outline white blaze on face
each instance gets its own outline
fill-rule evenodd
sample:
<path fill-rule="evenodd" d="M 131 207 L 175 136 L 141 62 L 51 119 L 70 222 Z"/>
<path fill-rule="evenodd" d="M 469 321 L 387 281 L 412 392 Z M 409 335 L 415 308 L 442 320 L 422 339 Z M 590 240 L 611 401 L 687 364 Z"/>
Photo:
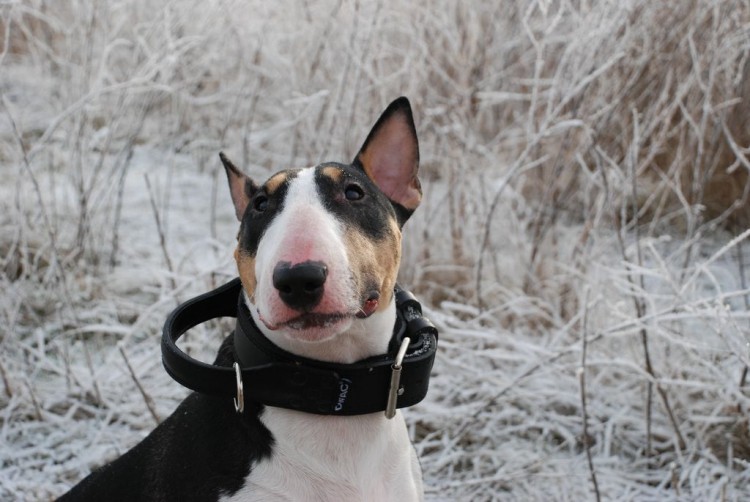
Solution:
<path fill-rule="evenodd" d="M 285 262 L 292 266 L 308 261 L 322 262 L 327 268 L 327 277 L 321 302 L 313 309 L 313 313 L 347 315 L 355 313 L 360 306 L 354 286 L 343 238 L 342 224 L 337 220 L 323 206 L 316 188 L 314 167 L 301 170 L 290 182 L 281 211 L 266 230 L 258 246 L 255 264 L 257 283 L 254 294 L 255 306 L 267 325 L 280 325 L 301 314 L 288 307 L 281 299 L 272 281 L 273 272 L 278 263 Z"/>
<path fill-rule="evenodd" d="M 392 296 L 375 312 L 365 318 L 357 318 L 356 313 L 361 312 L 367 291 L 360 291 L 352 267 L 368 267 L 370 262 L 360 259 L 361 249 L 352 249 L 351 230 L 323 206 L 315 181 L 315 168 L 305 168 L 289 181 L 282 208 L 261 237 L 253 263 L 256 283 L 252 296 L 252 300 L 248 299 L 249 309 L 256 324 L 268 339 L 284 350 L 317 360 L 345 363 L 351 363 L 367 357 L 386 352 L 396 318 L 395 303 Z M 273 270 L 279 262 L 286 262 L 291 266 L 307 261 L 322 262 L 328 268 L 322 299 L 309 313 L 316 315 L 330 315 L 332 321 L 310 327 L 293 321 L 302 314 L 284 304 L 273 284 Z"/>

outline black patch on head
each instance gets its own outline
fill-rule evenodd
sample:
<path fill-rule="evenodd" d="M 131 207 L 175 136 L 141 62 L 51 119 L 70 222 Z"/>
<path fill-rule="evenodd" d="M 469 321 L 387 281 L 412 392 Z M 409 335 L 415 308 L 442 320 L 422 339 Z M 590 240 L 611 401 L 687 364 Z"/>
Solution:
<path fill-rule="evenodd" d="M 295 178 L 299 170 L 286 170 L 287 178 L 272 193 L 268 189 L 267 182 L 251 194 L 250 201 L 243 216 L 238 237 L 240 249 L 252 256 L 256 255 L 260 240 L 268 227 L 283 208 L 290 181 Z"/>
<path fill-rule="evenodd" d="M 380 240 L 386 237 L 390 231 L 389 219 L 397 219 L 396 209 L 392 203 L 369 178 L 362 170 L 354 166 L 335 163 L 326 163 L 316 167 L 315 178 L 316 184 L 324 207 L 342 221 L 349 225 L 355 226 L 361 229 L 363 234 L 375 240 Z M 342 174 L 337 180 L 323 174 L 325 168 L 332 168 L 339 169 Z M 361 189 L 363 196 L 354 200 L 347 198 L 347 190 L 351 191 L 354 186 Z"/>
<path fill-rule="evenodd" d="M 414 211 L 406 208 L 400 204 L 392 201 L 391 202 L 396 213 L 398 224 L 401 229 L 405 223 L 410 217 Z"/>
<path fill-rule="evenodd" d="M 396 218 L 399 227 L 400 229 L 415 211 L 406 208 L 402 205 L 389 199 L 386 196 L 386 198 L 394 210 Z M 351 167 L 360 172 L 369 180 L 359 159 L 355 159 L 351 165 L 343 167 Z M 382 190 L 377 189 L 382 195 Z M 375 182 L 369 181 L 374 185 Z"/>

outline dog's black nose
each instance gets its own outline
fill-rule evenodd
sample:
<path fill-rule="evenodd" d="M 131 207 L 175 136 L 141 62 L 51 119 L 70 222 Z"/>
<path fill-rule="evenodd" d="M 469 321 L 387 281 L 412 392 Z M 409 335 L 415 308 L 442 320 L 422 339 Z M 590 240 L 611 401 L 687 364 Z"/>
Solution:
<path fill-rule="evenodd" d="M 321 300 L 327 275 L 327 268 L 323 263 L 314 261 L 306 261 L 293 266 L 288 262 L 279 262 L 274 269 L 272 279 L 274 287 L 279 291 L 279 295 L 283 302 L 291 308 L 300 311 L 308 311 L 315 307 Z"/>

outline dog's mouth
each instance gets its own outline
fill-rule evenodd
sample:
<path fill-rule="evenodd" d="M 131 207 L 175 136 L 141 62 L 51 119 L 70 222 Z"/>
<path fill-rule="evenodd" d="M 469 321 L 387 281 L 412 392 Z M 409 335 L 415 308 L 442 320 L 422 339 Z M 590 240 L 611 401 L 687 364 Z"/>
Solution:
<path fill-rule="evenodd" d="M 345 312 L 339 313 L 304 312 L 287 320 L 280 322 L 273 322 L 265 318 L 259 310 L 257 310 L 258 317 L 265 327 L 270 330 L 275 331 L 283 328 L 287 328 L 300 331 L 329 328 L 334 326 L 344 320 L 350 318 L 365 319 L 374 313 L 377 309 L 379 305 L 379 292 L 373 291 L 356 311 L 349 313 Z"/>
<path fill-rule="evenodd" d="M 288 320 L 278 323 L 272 323 L 263 318 L 259 313 L 259 318 L 268 329 L 273 330 L 277 330 L 283 328 L 288 328 L 296 330 L 307 330 L 319 328 L 328 328 L 338 323 L 342 320 L 351 316 L 347 314 L 337 313 L 326 314 L 324 313 L 304 313 Z"/>

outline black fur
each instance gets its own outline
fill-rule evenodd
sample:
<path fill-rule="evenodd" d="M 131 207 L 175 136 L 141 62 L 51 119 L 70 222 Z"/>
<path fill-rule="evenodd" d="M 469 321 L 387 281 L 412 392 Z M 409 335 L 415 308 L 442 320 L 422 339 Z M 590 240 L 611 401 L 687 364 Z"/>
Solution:
<path fill-rule="evenodd" d="M 140 501 L 163 501 L 198 502 L 216 500 L 223 495 L 230 495 L 239 490 L 255 462 L 270 457 L 273 441 L 271 434 L 258 417 L 263 407 L 249 403 L 242 415 L 236 413 L 231 399 L 191 393 L 168 418 L 140 443 L 115 461 L 96 470 L 58 500 L 62 502 L 85 501 L 129 502 Z M 224 341 L 214 364 L 231 367 L 233 360 L 232 336 Z"/>
<path fill-rule="evenodd" d="M 244 414 L 237 414 L 231 399 L 192 393 L 179 406 L 176 411 L 135 447 L 116 460 L 93 472 L 59 500 L 63 502 L 78 501 L 169 501 L 192 502 L 216 500 L 223 495 L 232 495 L 240 489 L 255 463 L 272 456 L 273 438 L 270 432 L 260 421 L 261 405 L 246 403 Z M 403 113 L 413 139 L 413 148 L 410 159 L 415 162 L 411 185 L 419 190 L 416 168 L 419 158 L 418 147 L 411 109 L 407 98 L 399 98 L 390 105 L 376 123 L 355 160 L 349 165 L 332 163 L 322 164 L 316 171 L 316 184 L 326 208 L 346 224 L 360 229 L 373 240 L 379 240 L 389 233 L 387 222 L 395 217 L 402 226 L 413 212 L 387 197 L 365 173 L 359 157 L 380 128 L 394 114 Z M 286 171 L 287 179 L 270 192 L 267 184 L 259 187 L 237 169 L 222 153 L 220 158 L 226 169 L 237 215 L 241 221 L 238 239 L 241 251 L 255 256 L 260 241 L 267 228 L 283 208 L 290 181 L 299 170 Z M 234 361 L 232 340 L 230 336 L 222 345 L 214 364 L 230 367 Z M 341 169 L 342 176 L 335 179 L 321 174 L 327 166 Z M 353 197 L 347 197 L 347 187 L 356 186 Z M 238 181 L 245 178 L 245 186 L 239 187 Z"/>
<path fill-rule="evenodd" d="M 252 256 L 256 255 L 258 246 L 261 239 L 267 228 L 272 222 L 275 217 L 283 208 L 290 180 L 296 177 L 296 171 L 289 171 L 287 180 L 272 192 L 268 191 L 265 184 L 251 194 L 250 201 L 242 219 L 239 235 L 239 244 L 241 249 Z M 266 198 L 267 206 L 261 211 L 257 207 L 260 198 Z"/>
<path fill-rule="evenodd" d="M 361 229 L 365 235 L 378 242 L 389 233 L 388 221 L 395 219 L 395 212 L 391 202 L 367 176 L 362 170 L 352 166 L 334 163 L 327 163 L 320 166 L 316 171 L 316 184 L 325 208 L 334 215 L 347 226 Z M 364 195 L 360 200 L 349 201 L 345 196 L 346 188 L 350 185 L 356 185 L 360 187 Z M 322 174 L 324 167 L 333 167 L 338 169 L 344 174 L 338 181 Z"/>

